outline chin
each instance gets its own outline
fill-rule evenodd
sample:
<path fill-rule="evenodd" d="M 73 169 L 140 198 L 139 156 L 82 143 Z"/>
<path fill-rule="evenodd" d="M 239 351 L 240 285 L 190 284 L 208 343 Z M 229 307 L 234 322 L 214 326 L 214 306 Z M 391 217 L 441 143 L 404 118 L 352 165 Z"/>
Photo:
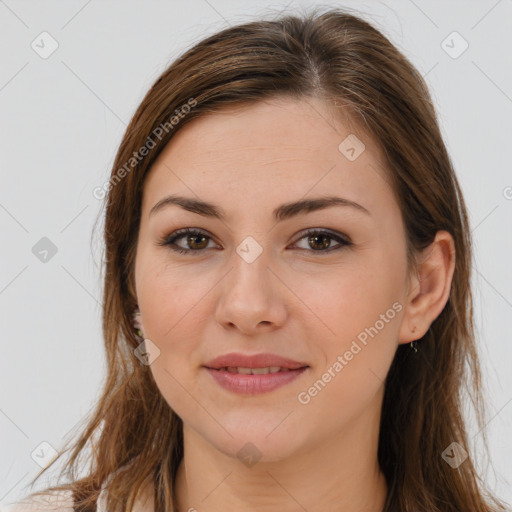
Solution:
<path fill-rule="evenodd" d="M 291 424 L 286 427 L 273 417 L 271 421 L 267 421 L 260 424 L 247 425 L 242 422 L 236 425 L 225 425 L 232 437 L 222 430 L 222 435 L 217 428 L 215 432 L 197 432 L 202 436 L 213 446 L 226 456 L 238 459 L 248 467 L 250 467 L 257 462 L 273 462 L 287 459 L 303 449 L 307 441 L 305 432 L 301 433 Z"/>

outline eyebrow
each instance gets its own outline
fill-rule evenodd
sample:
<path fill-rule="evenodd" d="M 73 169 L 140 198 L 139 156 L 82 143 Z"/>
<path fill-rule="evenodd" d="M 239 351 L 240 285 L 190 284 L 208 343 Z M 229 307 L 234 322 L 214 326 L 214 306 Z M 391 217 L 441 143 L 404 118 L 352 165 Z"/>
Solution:
<path fill-rule="evenodd" d="M 348 199 L 335 196 L 326 196 L 317 198 L 308 199 L 282 204 L 273 211 L 273 218 L 277 221 L 282 221 L 298 215 L 316 211 L 335 206 L 351 207 L 368 215 L 371 215 L 369 211 L 361 205 Z M 186 210 L 202 216 L 216 218 L 220 220 L 225 220 L 226 215 L 222 208 L 211 203 L 193 198 L 176 195 L 169 195 L 158 201 L 151 209 L 149 213 L 149 217 L 171 205 L 176 205 Z"/>

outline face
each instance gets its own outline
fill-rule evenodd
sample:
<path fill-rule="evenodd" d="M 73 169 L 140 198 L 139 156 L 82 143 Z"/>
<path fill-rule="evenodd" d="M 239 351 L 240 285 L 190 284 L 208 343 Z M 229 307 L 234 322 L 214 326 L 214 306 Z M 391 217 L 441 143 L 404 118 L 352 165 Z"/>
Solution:
<path fill-rule="evenodd" d="M 377 428 L 385 378 L 397 348 L 407 291 L 406 244 L 402 216 L 381 164 L 384 159 L 376 144 L 359 130 L 342 122 L 320 99 L 276 99 L 197 118 L 180 130 L 155 162 L 145 181 L 135 269 L 136 289 L 144 335 L 159 351 L 150 368 L 162 396 L 184 422 L 184 428 L 225 454 L 234 456 L 248 441 L 257 447 L 263 460 L 278 460 L 310 449 L 341 434 L 348 435 L 363 424 Z M 271 354 L 299 363 L 300 368 L 267 375 L 244 375 L 245 370 L 213 370 L 206 367 L 214 358 L 233 353 L 246 355 Z M 214 208 L 197 210 L 170 202 L 151 213 L 154 206 L 170 194 L 213 204 Z M 331 196 L 344 199 L 322 208 L 282 208 L 277 218 L 273 212 L 282 205 Z M 252 366 L 272 366 L 272 361 L 258 362 Z M 231 387 L 219 383 L 231 382 Z"/>

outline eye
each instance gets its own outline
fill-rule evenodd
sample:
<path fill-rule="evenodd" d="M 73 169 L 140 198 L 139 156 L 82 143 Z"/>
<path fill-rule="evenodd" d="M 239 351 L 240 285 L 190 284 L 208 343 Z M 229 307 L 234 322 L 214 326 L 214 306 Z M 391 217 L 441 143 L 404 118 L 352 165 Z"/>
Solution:
<path fill-rule="evenodd" d="M 305 239 L 309 247 L 314 249 L 308 252 L 315 252 L 326 253 L 341 249 L 345 246 L 350 246 L 354 244 L 346 236 L 325 230 L 314 229 L 310 229 L 305 232 L 301 233 L 301 237 L 297 241 Z M 338 242 L 338 246 L 331 247 L 331 241 L 334 240 Z"/>
<path fill-rule="evenodd" d="M 157 244 L 162 246 L 167 245 L 174 251 L 184 254 L 194 253 L 199 254 L 207 247 L 208 243 L 205 243 L 205 240 L 210 238 L 210 236 L 204 232 L 200 230 L 189 228 L 185 228 L 177 231 L 159 240 Z M 194 249 L 184 248 L 176 244 L 176 241 L 186 237 L 185 243 Z"/>
<path fill-rule="evenodd" d="M 212 238 L 205 232 L 201 230 L 190 228 L 184 228 L 173 233 L 159 240 L 157 244 L 161 246 L 168 245 L 172 250 L 182 254 L 188 254 L 195 253 L 195 255 L 200 254 L 208 247 L 208 240 Z M 302 233 L 295 243 L 305 239 L 308 246 L 314 250 L 308 252 L 326 253 L 334 251 L 354 244 L 346 236 L 325 230 L 315 229 L 310 229 Z M 177 241 L 185 238 L 185 243 L 189 248 L 180 246 L 176 244 Z M 331 240 L 338 242 L 337 246 L 331 247 Z M 301 248 L 303 251 L 308 249 Z"/>

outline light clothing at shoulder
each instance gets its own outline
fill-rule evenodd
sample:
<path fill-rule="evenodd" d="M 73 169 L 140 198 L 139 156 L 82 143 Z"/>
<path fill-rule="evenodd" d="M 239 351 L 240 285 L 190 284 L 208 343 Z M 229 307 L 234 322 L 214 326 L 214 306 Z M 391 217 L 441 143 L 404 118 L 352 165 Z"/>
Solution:
<path fill-rule="evenodd" d="M 1 506 L 0 512 L 73 512 L 73 500 L 71 491 L 53 491 L 45 494 L 25 499 L 7 506 Z M 154 503 L 151 494 L 147 494 L 139 496 L 134 505 L 133 512 L 154 512 Z M 97 500 L 97 512 L 106 512 L 106 507 L 107 489 L 103 488 Z"/>
<path fill-rule="evenodd" d="M 73 506 L 72 491 L 52 491 L 43 495 L 39 495 L 24 499 L 6 506 L 2 506 L 0 512 L 73 512 Z"/>

